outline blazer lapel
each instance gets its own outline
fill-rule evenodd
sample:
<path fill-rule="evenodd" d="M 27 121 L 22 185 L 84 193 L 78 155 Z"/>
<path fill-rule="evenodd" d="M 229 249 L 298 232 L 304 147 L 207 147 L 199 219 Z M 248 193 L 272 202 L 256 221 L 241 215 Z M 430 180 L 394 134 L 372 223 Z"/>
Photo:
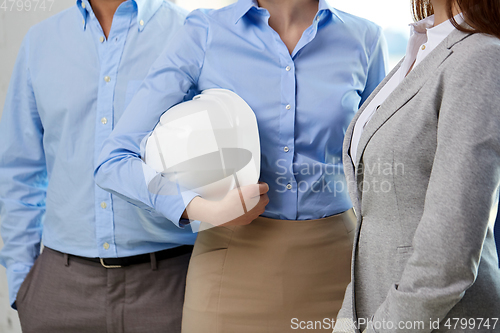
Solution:
<path fill-rule="evenodd" d="M 358 148 L 355 164 L 358 167 L 366 147 L 371 138 L 386 121 L 403 106 L 416 95 L 430 77 L 447 58 L 453 53 L 452 48 L 454 45 L 470 35 L 457 30 L 455 30 L 440 44 L 414 69 L 407 76 L 380 106 L 380 107 L 366 126 L 361 136 Z"/>
<path fill-rule="evenodd" d="M 348 188 L 354 208 L 355 212 L 359 212 L 360 208 L 358 202 L 355 180 L 355 170 L 353 162 L 349 152 L 353 133 L 355 124 L 360 116 L 373 99 L 397 71 L 401 65 L 404 60 L 404 57 L 387 76 L 382 81 L 363 104 L 357 113 L 356 113 L 347 129 L 344 137 L 343 146 L 343 150 L 344 172 L 346 179 Z"/>

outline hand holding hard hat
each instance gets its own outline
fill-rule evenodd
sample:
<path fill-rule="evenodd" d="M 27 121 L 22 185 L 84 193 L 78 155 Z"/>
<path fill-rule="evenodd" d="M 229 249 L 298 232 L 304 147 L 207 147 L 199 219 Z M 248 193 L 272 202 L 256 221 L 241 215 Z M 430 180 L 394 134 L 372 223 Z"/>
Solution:
<path fill-rule="evenodd" d="M 266 206 L 269 202 L 267 193 L 269 189 L 268 184 L 260 182 L 259 184 L 248 185 L 231 190 L 221 201 L 210 201 L 197 197 L 193 199 L 186 209 L 188 217 L 194 216 L 193 220 L 198 220 L 206 222 L 210 225 L 202 224 L 199 229 L 194 231 L 201 231 L 208 228 L 221 225 L 230 226 L 238 226 L 250 224 L 254 220 L 264 213 Z"/>
<path fill-rule="evenodd" d="M 163 114 L 146 144 L 144 162 L 174 184 L 177 184 L 182 191 L 193 191 L 206 200 L 219 202 L 216 211 L 218 216 L 208 216 L 202 221 L 218 225 L 237 219 L 250 211 L 259 204 L 262 186 L 257 185 L 260 173 L 260 144 L 257 123 L 254 112 L 243 99 L 231 91 L 222 89 L 209 89 L 196 96 L 192 100 L 176 105 Z"/>

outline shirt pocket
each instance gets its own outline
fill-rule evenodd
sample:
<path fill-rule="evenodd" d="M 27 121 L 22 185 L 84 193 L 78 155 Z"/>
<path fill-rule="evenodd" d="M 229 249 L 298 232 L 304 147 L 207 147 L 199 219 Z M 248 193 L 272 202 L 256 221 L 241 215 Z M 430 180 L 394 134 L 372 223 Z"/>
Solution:
<path fill-rule="evenodd" d="M 124 109 L 126 109 L 130 103 L 132 99 L 138 90 L 141 85 L 143 81 L 141 80 L 130 80 L 127 85 L 126 93 L 125 96 L 125 100 Z"/>

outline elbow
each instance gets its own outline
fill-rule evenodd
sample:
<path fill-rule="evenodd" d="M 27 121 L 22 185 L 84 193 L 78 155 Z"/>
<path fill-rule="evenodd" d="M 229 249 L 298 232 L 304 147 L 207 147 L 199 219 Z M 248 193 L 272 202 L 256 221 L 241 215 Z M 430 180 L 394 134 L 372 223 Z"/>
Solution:
<path fill-rule="evenodd" d="M 94 180 L 97 185 L 102 188 L 104 189 L 108 188 L 106 186 L 106 171 L 105 173 L 106 166 L 106 162 L 102 162 L 95 168 L 94 173 Z"/>
<path fill-rule="evenodd" d="M 113 172 L 116 167 L 117 159 L 112 153 L 112 150 L 110 154 L 104 150 L 106 147 L 105 145 L 98 158 L 97 163 L 94 170 L 94 180 L 97 185 L 101 188 L 108 191 L 111 189 L 110 184 L 111 179 Z"/>

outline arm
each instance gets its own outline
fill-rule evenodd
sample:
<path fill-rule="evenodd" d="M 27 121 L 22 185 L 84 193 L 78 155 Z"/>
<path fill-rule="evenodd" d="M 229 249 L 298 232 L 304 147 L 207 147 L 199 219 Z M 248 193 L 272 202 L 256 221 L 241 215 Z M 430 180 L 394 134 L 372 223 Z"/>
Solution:
<path fill-rule="evenodd" d="M 0 199 L 1 233 L 4 245 L 0 253 L 0 263 L 6 267 L 10 302 L 13 308 L 19 288 L 40 253 L 42 226 L 41 222 L 45 211 L 45 203 L 47 180 L 45 157 L 43 147 L 43 127 L 37 110 L 36 103 L 31 83 L 28 63 L 29 39 L 29 33 L 23 43 L 13 72 L 0 125 Z"/>
<path fill-rule="evenodd" d="M 495 62 L 500 56 L 500 48 L 491 42 L 460 64 L 456 64 L 444 83 L 442 101 L 440 105 L 437 135 L 437 147 L 425 200 L 424 212 L 413 239 L 414 252 L 408 261 L 399 283 L 390 289 L 386 299 L 374 315 L 373 322 L 423 321 L 427 327 L 411 332 L 430 332 L 429 320 L 443 319 L 452 308 L 461 300 L 465 293 L 474 283 L 477 276 L 484 241 L 488 228 L 492 227 L 494 217 L 491 213 L 498 203 L 497 190 L 500 184 L 500 115 L 498 107 L 500 100 L 500 69 Z"/>
<path fill-rule="evenodd" d="M 364 90 L 361 95 L 361 100 L 359 106 L 360 107 L 366 100 L 376 88 L 385 77 L 387 73 L 388 62 L 388 53 L 387 44 L 384 36 L 380 27 L 378 27 L 377 33 L 369 50 L 369 58 L 367 70 L 367 79 Z"/>
<path fill-rule="evenodd" d="M 206 17 L 200 11 L 194 11 L 186 20 L 184 25 L 166 46 L 164 51 L 153 65 L 143 83 L 127 108 L 111 135 L 104 143 L 95 172 L 95 180 L 100 187 L 124 198 L 128 201 L 144 209 L 151 211 L 155 210 L 179 226 L 179 220 L 186 207 L 197 194 L 187 191 L 183 191 L 175 184 L 169 182 L 141 160 L 141 142 L 154 128 L 164 111 L 182 101 L 192 87 L 196 84 L 203 65 L 208 31 L 208 23 Z"/>
<path fill-rule="evenodd" d="M 175 183 L 170 181 L 145 164 L 141 159 L 147 138 L 158 122 L 163 112 L 172 106 L 183 101 L 190 91 L 197 83 L 204 61 L 208 32 L 208 21 L 202 12 L 196 11 L 189 15 L 183 28 L 166 47 L 162 54 L 152 67 L 144 82 L 124 113 L 117 126 L 104 144 L 95 173 L 96 183 L 104 189 L 150 212 L 154 210 L 180 227 L 186 225 L 179 220 L 184 217 L 216 225 L 225 224 L 248 224 L 263 212 L 268 201 L 266 193 L 268 189 L 267 185 L 255 184 L 231 191 L 221 202 L 213 202 L 202 199 L 196 193 L 182 189 Z M 142 223 L 153 223 L 148 220 L 143 220 Z M 243 207 L 249 208 L 248 214 Z"/>

